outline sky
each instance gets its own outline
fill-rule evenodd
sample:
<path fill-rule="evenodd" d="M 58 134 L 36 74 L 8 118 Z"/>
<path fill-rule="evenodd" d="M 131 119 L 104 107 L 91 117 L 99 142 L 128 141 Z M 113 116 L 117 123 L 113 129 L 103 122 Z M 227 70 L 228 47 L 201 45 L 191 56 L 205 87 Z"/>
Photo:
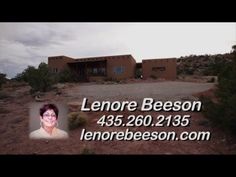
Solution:
<path fill-rule="evenodd" d="M 28 65 L 37 67 L 42 62 L 47 63 L 47 57 L 52 56 L 63 55 L 76 58 L 130 54 L 135 58 L 137 62 L 141 62 L 143 58 L 146 59 L 178 57 L 192 55 L 219 54 L 230 53 L 232 46 L 236 44 L 236 23 L 0 23 L 0 72 L 7 74 L 7 78 L 13 78 L 17 73 L 21 73 Z"/>

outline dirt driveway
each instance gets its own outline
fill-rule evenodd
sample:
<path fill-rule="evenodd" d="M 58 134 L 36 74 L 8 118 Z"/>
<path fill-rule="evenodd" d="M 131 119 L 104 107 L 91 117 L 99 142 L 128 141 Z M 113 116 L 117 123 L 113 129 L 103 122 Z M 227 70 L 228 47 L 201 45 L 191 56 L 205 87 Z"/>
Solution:
<path fill-rule="evenodd" d="M 85 96 L 91 100 L 100 100 L 98 101 L 107 100 L 135 100 L 139 102 L 145 97 L 149 97 L 153 98 L 157 100 L 174 100 L 172 101 L 179 100 L 189 98 L 193 94 L 207 90 L 213 87 L 215 85 L 212 83 L 201 83 L 185 82 L 170 81 L 166 82 L 142 83 L 123 84 L 101 85 L 88 85 L 86 84 L 78 85 L 74 87 L 66 89 L 65 93 L 67 97 L 71 97 L 79 99 L 83 99 Z"/>

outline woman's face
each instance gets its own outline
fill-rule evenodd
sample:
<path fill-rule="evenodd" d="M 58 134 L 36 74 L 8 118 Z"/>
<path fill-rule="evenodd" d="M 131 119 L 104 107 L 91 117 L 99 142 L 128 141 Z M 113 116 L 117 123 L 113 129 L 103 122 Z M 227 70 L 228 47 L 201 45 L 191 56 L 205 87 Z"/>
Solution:
<path fill-rule="evenodd" d="M 44 126 L 50 127 L 54 127 L 56 125 L 57 119 L 56 115 L 54 111 L 55 110 L 50 110 L 52 109 L 48 110 L 45 112 L 44 113 L 42 118 L 41 116 L 41 120 Z"/>

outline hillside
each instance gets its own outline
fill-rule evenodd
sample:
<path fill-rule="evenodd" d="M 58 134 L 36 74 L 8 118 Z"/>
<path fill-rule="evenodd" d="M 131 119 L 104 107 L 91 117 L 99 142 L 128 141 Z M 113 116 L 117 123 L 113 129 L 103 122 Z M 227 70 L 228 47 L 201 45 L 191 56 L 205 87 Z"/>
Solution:
<path fill-rule="evenodd" d="M 221 68 L 222 70 L 222 64 L 232 61 L 233 57 L 233 54 L 231 53 L 225 53 L 227 54 L 208 55 L 193 55 L 177 58 L 177 74 L 180 75 L 190 75 L 209 76 L 217 76 L 220 71 Z"/>

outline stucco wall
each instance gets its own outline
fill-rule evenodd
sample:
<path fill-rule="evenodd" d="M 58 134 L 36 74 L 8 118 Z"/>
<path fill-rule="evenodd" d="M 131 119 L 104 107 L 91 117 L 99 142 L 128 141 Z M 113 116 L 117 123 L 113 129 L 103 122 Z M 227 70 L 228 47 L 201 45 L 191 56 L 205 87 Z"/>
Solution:
<path fill-rule="evenodd" d="M 142 62 L 142 66 L 143 78 L 146 79 L 150 77 L 154 77 L 159 78 L 170 80 L 175 80 L 177 75 L 176 70 L 176 59 L 174 58 L 169 58 L 165 59 L 155 59 L 143 60 Z"/>
<path fill-rule="evenodd" d="M 116 79 L 120 80 L 130 78 L 134 78 L 136 63 L 132 56 L 130 54 L 129 56 L 125 56 L 111 57 L 107 59 L 107 77 L 110 78 Z"/>
<path fill-rule="evenodd" d="M 48 57 L 48 65 L 49 69 L 50 69 L 55 72 L 55 70 L 56 68 L 58 73 L 59 72 L 65 69 L 68 69 L 68 67 L 67 63 L 73 61 L 74 59 L 69 57 L 63 56 L 56 56 L 52 57 Z"/>

